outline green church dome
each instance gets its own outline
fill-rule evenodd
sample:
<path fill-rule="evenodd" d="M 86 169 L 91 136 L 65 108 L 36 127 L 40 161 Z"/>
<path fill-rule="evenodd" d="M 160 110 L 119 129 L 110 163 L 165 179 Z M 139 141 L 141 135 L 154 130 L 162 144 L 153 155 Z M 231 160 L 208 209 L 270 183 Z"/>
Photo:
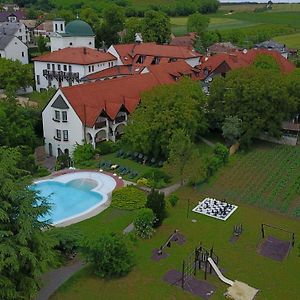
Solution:
<path fill-rule="evenodd" d="M 65 28 L 65 31 L 66 35 L 73 36 L 94 36 L 94 33 L 90 25 L 87 23 L 81 20 L 77 19 L 68 23 Z"/>

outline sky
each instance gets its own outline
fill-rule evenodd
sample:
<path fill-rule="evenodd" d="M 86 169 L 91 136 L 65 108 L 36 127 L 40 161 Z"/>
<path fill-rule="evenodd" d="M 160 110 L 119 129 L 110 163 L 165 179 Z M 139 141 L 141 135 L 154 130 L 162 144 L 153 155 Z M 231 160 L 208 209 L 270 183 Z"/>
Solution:
<path fill-rule="evenodd" d="M 218 0 L 222 3 L 236 3 L 251 2 L 266 3 L 269 1 L 263 0 Z M 275 1 L 277 0 L 272 0 L 273 3 L 300 3 L 300 0 L 283 0 Z"/>

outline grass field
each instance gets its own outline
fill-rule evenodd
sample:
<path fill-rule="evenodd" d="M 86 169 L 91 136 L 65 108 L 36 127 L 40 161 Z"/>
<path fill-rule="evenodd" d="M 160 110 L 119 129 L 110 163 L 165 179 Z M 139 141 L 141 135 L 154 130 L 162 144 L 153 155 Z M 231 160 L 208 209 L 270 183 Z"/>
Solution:
<path fill-rule="evenodd" d="M 297 34 L 284 35 L 275 37 L 274 40 L 278 42 L 283 43 L 287 45 L 287 47 L 293 48 L 297 48 L 300 49 L 300 33 L 295 33 Z"/>
<path fill-rule="evenodd" d="M 151 240 L 138 241 L 135 247 L 136 259 L 136 266 L 132 272 L 124 278 L 111 280 L 102 280 L 97 278 L 92 274 L 91 269 L 87 267 L 70 279 L 50 300 L 62 299 L 66 300 L 119 299 L 177 299 L 197 299 L 177 288 L 170 286 L 162 281 L 162 276 L 170 269 L 181 269 L 182 261 L 201 240 L 206 247 L 214 246 L 215 251 L 219 258 L 221 267 L 228 278 L 240 280 L 260 290 L 256 299 L 261 300 L 298 299 L 299 293 L 300 259 L 297 247 L 291 250 L 290 254 L 282 263 L 260 256 L 257 252 L 257 247 L 260 242 L 260 223 L 267 223 L 283 227 L 296 233 L 296 240 L 300 230 L 299 220 L 290 218 L 238 201 L 239 200 L 246 202 L 247 196 L 259 191 L 265 190 L 264 195 L 271 195 L 276 191 L 280 193 L 290 189 L 298 176 L 299 164 L 299 148 L 281 147 L 273 147 L 262 145 L 256 149 L 244 154 L 237 155 L 223 171 L 219 173 L 210 185 L 205 185 L 198 190 L 187 187 L 183 188 L 176 193 L 181 197 L 176 207 L 169 209 L 169 216 Z M 112 230 L 120 232 L 129 224 L 134 216 L 134 212 L 125 212 L 110 208 L 94 218 L 72 226 L 80 230 L 89 238 L 95 238 L 105 230 Z M 235 203 L 239 206 L 238 210 L 225 222 L 190 212 L 188 220 L 186 216 L 187 208 L 187 199 L 190 199 L 193 207 L 207 195 L 212 196 L 226 197 L 228 202 Z M 166 250 L 170 255 L 167 259 L 154 263 L 150 258 L 152 249 L 159 247 L 174 229 L 178 229 L 187 237 L 187 242 L 182 246 L 174 245 Z M 208 280 L 217 287 L 217 291 L 212 300 L 222 299 L 227 286 L 219 281 L 215 276 L 209 276 Z M 232 232 L 233 224 L 243 224 L 245 230 L 237 242 L 233 244 L 229 242 Z M 266 235 L 274 235 L 281 238 L 288 239 L 287 235 L 274 231 L 268 230 Z M 276 197 L 271 203 L 275 203 L 283 197 Z M 203 273 L 198 273 L 199 278 L 203 278 Z M 234 194 L 227 194 L 232 190 L 237 192 Z M 197 220 L 196 224 L 191 222 L 192 218 Z M 292 204 L 297 194 L 294 193 Z M 286 186 L 282 183 L 287 179 Z M 239 196 L 238 191 L 244 196 Z"/>
<path fill-rule="evenodd" d="M 262 4 L 258 3 L 248 4 L 250 3 L 244 4 L 229 4 L 227 5 L 221 4 L 219 10 L 221 11 L 225 11 L 244 12 L 252 12 L 257 8 L 261 8 L 265 7 L 265 4 L 261 3 Z M 286 3 L 284 4 L 273 4 L 272 7 L 272 11 L 300 11 L 300 4 L 298 3 Z"/>

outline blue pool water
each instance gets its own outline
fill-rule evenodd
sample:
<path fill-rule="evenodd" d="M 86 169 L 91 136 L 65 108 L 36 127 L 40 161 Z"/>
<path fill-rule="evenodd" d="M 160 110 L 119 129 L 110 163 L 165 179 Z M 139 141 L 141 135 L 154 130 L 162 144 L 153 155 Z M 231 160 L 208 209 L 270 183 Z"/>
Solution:
<path fill-rule="evenodd" d="M 101 194 L 91 191 L 97 184 L 94 180 L 89 180 L 75 179 L 65 184 L 63 183 L 52 181 L 46 181 L 34 184 L 30 187 L 35 190 L 40 192 L 40 196 L 47 198 L 51 206 L 51 210 L 49 214 L 42 217 L 41 220 L 46 220 L 50 219 L 53 224 L 60 222 L 65 219 L 76 215 L 82 213 L 103 201 L 103 198 Z"/>

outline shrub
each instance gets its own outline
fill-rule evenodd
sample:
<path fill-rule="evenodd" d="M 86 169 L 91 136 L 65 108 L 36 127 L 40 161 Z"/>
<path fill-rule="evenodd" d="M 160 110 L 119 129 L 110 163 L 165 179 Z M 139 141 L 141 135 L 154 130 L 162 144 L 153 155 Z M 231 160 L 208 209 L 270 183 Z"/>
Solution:
<path fill-rule="evenodd" d="M 179 197 L 177 195 L 173 194 L 168 197 L 168 201 L 169 201 L 172 207 L 174 207 L 177 203 L 179 199 Z"/>
<path fill-rule="evenodd" d="M 113 233 L 104 233 L 96 240 L 87 241 L 83 248 L 83 253 L 87 261 L 91 263 L 93 268 L 96 275 L 104 278 L 119 277 L 123 276 L 129 273 L 134 265 L 134 259 L 132 249 L 129 248 L 128 244 L 123 236 L 119 234 Z"/>
<path fill-rule="evenodd" d="M 111 141 L 103 141 L 97 145 L 97 149 L 96 149 L 99 154 L 103 155 L 112 153 L 116 151 L 118 147 L 117 147 L 116 143 L 115 143 Z"/>
<path fill-rule="evenodd" d="M 223 163 L 224 164 L 226 164 L 228 162 L 229 156 L 229 152 L 228 148 L 225 145 L 218 143 L 215 145 L 214 152 L 215 156 L 219 158 Z"/>
<path fill-rule="evenodd" d="M 40 166 L 38 166 L 38 171 L 37 169 L 36 176 L 38 177 L 42 177 L 50 175 L 51 173 L 47 168 Z"/>
<path fill-rule="evenodd" d="M 134 221 L 134 225 L 136 232 L 137 235 L 142 238 L 147 239 L 151 238 L 154 232 L 153 226 L 155 221 L 155 216 L 152 210 L 148 208 L 143 208 L 139 210 L 137 215 Z"/>
<path fill-rule="evenodd" d="M 112 206 L 118 208 L 130 210 L 139 209 L 144 207 L 146 203 L 146 196 L 144 192 L 140 190 L 133 186 L 128 186 L 119 189 L 113 192 L 112 197 Z"/>
<path fill-rule="evenodd" d="M 56 170 L 59 170 L 69 167 L 69 156 L 65 155 L 67 154 L 63 154 L 58 156 L 56 162 L 56 167 L 55 165 Z"/>
<path fill-rule="evenodd" d="M 154 227 L 158 227 L 162 224 L 163 220 L 167 217 L 165 205 L 166 207 L 166 205 L 164 197 L 164 194 L 157 191 L 153 189 L 149 194 L 147 197 L 146 207 L 152 209 L 156 217 L 155 224 L 154 222 Z"/>
<path fill-rule="evenodd" d="M 148 179 L 144 178 L 141 178 L 137 180 L 137 184 L 143 186 L 149 186 L 149 182 Z"/>
<path fill-rule="evenodd" d="M 143 174 L 142 177 L 148 179 L 148 186 L 159 189 L 160 188 L 164 187 L 168 183 L 170 182 L 171 177 L 163 171 L 160 169 L 153 168 Z"/>
<path fill-rule="evenodd" d="M 79 163 L 92 159 L 94 156 L 95 152 L 93 147 L 92 144 L 85 144 L 81 145 L 77 144 L 75 149 L 73 153 L 73 158 L 75 162 L 75 163 Z"/>
<path fill-rule="evenodd" d="M 208 178 L 215 174 L 215 173 L 222 165 L 222 161 L 219 157 L 213 156 L 212 156 L 207 159 L 207 178 Z"/>
<path fill-rule="evenodd" d="M 50 230 L 50 235 L 56 239 L 57 243 L 55 247 L 56 251 L 57 250 L 66 257 L 70 257 L 76 253 L 79 247 L 82 236 L 81 232 L 70 228 L 56 228 L 51 231 Z"/>

